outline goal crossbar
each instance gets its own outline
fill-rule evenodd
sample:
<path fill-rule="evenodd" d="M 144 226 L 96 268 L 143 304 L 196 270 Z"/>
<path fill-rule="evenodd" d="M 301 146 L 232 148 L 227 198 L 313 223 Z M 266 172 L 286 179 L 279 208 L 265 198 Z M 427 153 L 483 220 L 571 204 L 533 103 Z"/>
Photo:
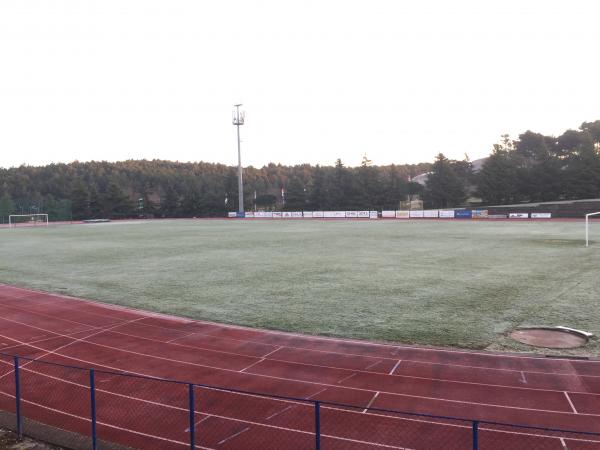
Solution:
<path fill-rule="evenodd" d="M 593 213 L 589 213 L 585 215 L 585 219 L 586 235 L 586 247 L 589 247 L 589 217 L 597 215 L 600 215 L 600 212 L 595 212 Z"/>
<path fill-rule="evenodd" d="M 15 214 L 9 215 L 9 227 L 13 227 L 17 225 L 18 222 L 15 222 L 15 219 L 22 218 L 29 218 L 29 222 L 34 222 L 34 226 L 38 221 L 43 222 L 44 225 L 48 225 L 48 214 L 44 213 L 37 213 L 33 214 Z"/>

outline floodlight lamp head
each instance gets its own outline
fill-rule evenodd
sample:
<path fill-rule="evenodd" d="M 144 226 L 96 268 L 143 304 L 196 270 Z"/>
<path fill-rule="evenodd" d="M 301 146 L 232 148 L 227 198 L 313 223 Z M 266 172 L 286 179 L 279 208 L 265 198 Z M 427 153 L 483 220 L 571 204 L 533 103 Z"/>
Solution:
<path fill-rule="evenodd" d="M 243 111 L 239 111 L 239 108 L 235 108 L 237 109 L 232 112 L 232 123 L 235 125 L 243 125 L 245 120 L 245 112 Z M 234 105 L 237 107 L 240 105 Z"/>

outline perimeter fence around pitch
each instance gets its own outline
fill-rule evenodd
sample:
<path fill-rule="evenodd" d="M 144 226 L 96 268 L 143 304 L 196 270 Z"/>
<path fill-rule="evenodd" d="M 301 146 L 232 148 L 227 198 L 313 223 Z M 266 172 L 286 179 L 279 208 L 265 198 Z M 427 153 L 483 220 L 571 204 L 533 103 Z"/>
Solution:
<path fill-rule="evenodd" d="M 201 449 L 226 448 L 269 449 L 350 449 L 354 448 L 393 449 L 536 449 L 569 448 L 570 442 L 586 448 L 600 448 L 600 433 L 546 428 L 416 413 L 260 393 L 151 377 L 127 373 L 82 368 L 0 353 L 0 426 L 15 430 L 19 436 L 26 435 L 72 449 L 96 448 Z"/>

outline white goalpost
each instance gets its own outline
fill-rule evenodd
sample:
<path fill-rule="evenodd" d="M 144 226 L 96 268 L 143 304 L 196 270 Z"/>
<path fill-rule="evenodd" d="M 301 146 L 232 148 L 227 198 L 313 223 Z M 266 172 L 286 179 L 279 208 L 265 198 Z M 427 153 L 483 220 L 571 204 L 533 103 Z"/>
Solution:
<path fill-rule="evenodd" d="M 40 224 L 44 225 L 48 225 L 48 214 L 43 214 L 37 213 L 35 214 L 17 214 L 9 215 L 9 227 L 15 227 L 19 225 L 30 226 L 36 226 Z"/>
<path fill-rule="evenodd" d="M 589 217 L 597 215 L 600 215 L 600 212 L 593 212 L 595 213 L 590 213 L 585 215 L 585 219 L 586 235 L 586 247 L 589 247 Z"/>

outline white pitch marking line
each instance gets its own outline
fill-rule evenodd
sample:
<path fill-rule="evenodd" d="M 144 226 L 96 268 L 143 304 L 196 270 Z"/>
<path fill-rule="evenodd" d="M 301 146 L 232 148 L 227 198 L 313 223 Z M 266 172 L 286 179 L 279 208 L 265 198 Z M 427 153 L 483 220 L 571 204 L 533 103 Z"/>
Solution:
<path fill-rule="evenodd" d="M 263 359 L 265 359 L 269 356 L 282 349 L 284 347 L 280 346 L 270 352 L 262 356 Z"/>
<path fill-rule="evenodd" d="M 574 406 L 570 398 L 570 397 L 566 391 L 563 391 L 565 396 L 569 403 L 573 411 L 573 413 L 578 414 L 578 412 Z"/>
<path fill-rule="evenodd" d="M 367 405 L 365 409 L 364 408 L 363 413 L 366 413 L 374 402 L 377 397 L 380 393 L 381 392 L 377 391 L 371 400 Z"/>
<path fill-rule="evenodd" d="M 217 445 L 220 445 L 229 440 L 251 429 L 249 428 L 251 427 L 247 427 L 242 430 L 220 441 Z"/>
<path fill-rule="evenodd" d="M 260 360 L 256 361 L 243 369 L 239 370 L 239 372 L 244 372 L 248 369 L 249 369 L 254 366 L 264 361 L 266 359 L 262 358 Z"/>
<path fill-rule="evenodd" d="M 390 370 L 389 375 L 393 375 L 395 371 L 401 362 L 403 360 L 399 359 L 392 369 Z"/>

